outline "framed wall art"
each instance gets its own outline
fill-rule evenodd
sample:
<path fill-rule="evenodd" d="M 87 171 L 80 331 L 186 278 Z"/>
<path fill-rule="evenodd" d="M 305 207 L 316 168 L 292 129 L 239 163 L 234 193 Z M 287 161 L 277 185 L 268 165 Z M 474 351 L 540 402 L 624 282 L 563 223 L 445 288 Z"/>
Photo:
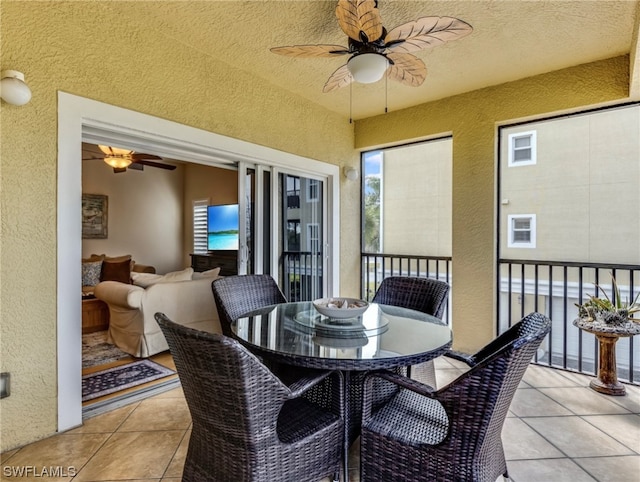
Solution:
<path fill-rule="evenodd" d="M 82 194 L 82 239 L 106 239 L 108 236 L 108 196 L 95 194 Z"/>

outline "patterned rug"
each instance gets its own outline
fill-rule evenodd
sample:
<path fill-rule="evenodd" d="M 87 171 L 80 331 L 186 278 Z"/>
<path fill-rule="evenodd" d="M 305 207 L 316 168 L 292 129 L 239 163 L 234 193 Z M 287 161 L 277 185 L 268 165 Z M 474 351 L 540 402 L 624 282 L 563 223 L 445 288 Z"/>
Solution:
<path fill-rule="evenodd" d="M 107 342 L 107 331 L 101 331 L 82 335 L 82 368 L 86 368 L 109 363 L 129 357 L 129 355 L 118 348 L 114 345 Z"/>
<path fill-rule="evenodd" d="M 82 402 L 87 401 L 122 390 L 139 385 L 175 374 L 175 371 L 169 369 L 150 360 L 145 359 L 119 366 L 99 371 L 82 377 Z"/>

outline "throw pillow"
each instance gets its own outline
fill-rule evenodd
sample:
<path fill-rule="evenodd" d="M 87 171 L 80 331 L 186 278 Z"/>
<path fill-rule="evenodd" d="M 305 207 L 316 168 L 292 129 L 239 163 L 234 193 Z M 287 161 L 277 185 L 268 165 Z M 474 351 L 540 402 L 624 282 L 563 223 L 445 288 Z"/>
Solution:
<path fill-rule="evenodd" d="M 97 285 L 100 281 L 103 261 L 99 260 L 100 261 L 84 262 L 82 264 L 82 286 L 93 286 Z"/>
<path fill-rule="evenodd" d="M 85 262 L 93 262 L 98 261 L 102 262 L 104 260 L 105 256 L 104 254 L 100 255 L 92 254 L 87 258 L 83 258 L 82 260 L 83 264 Z"/>
<path fill-rule="evenodd" d="M 101 259 L 105 261 L 114 262 L 118 262 L 126 260 L 131 260 L 132 256 L 130 255 L 125 255 L 114 257 L 109 257 L 104 254 L 99 255 L 93 254 L 92 254 L 89 259 L 91 261 L 98 260 L 96 259 Z"/>
<path fill-rule="evenodd" d="M 102 264 L 102 270 L 101 281 L 117 281 L 129 284 L 131 283 L 131 259 L 126 259 L 122 261 L 115 262 L 105 259 Z"/>
<path fill-rule="evenodd" d="M 157 274 L 137 272 L 132 272 L 131 277 L 134 284 L 141 287 L 146 288 L 162 280 L 164 276 Z"/>
<path fill-rule="evenodd" d="M 170 272 L 164 275 L 162 280 L 158 281 L 160 283 L 191 280 L 193 273 L 193 268 L 189 267 L 180 271 Z"/>
<path fill-rule="evenodd" d="M 193 280 L 205 278 L 211 278 L 213 282 L 213 280 L 218 278 L 221 269 L 222 268 L 219 267 L 203 272 L 194 272 L 192 276 Z"/>

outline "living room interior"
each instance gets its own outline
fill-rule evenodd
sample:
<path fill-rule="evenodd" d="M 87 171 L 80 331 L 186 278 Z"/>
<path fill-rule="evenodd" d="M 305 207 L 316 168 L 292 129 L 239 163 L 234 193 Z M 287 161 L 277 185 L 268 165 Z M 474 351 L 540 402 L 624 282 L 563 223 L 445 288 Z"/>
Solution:
<path fill-rule="evenodd" d="M 105 204 L 105 213 L 101 213 L 99 233 L 83 232 L 82 251 L 83 267 L 99 265 L 102 261 L 90 257 L 105 254 L 110 260 L 128 257 L 134 263 L 131 274 L 125 272 L 126 276 L 144 276 L 141 272 L 157 275 L 185 271 L 192 267 L 193 239 L 193 205 L 196 200 L 205 201 L 209 204 L 229 204 L 237 202 L 237 170 L 221 167 L 206 166 L 179 160 L 162 158 L 136 166 L 137 162 L 122 170 L 109 165 L 104 161 L 105 154 L 94 144 L 82 143 L 82 195 L 97 199 Z M 92 373 L 130 362 L 143 354 L 122 351 L 114 340 L 107 342 L 107 331 L 109 327 L 109 304 L 94 295 L 95 280 L 87 280 L 87 286 L 83 276 L 82 322 L 83 346 L 83 374 Z M 170 356 L 166 353 L 158 356 L 165 365 L 173 365 Z M 91 402 L 84 402 L 85 412 L 88 404 L 102 401 L 93 397 Z M 99 280 L 116 279 L 112 277 L 98 276 Z M 119 391 L 108 393 L 112 399 Z M 126 261 L 119 263 L 126 266 Z"/>
<path fill-rule="evenodd" d="M 57 394 L 57 328 L 63 321 L 58 312 L 58 275 L 57 252 L 69 241 L 56 222 L 65 197 L 59 197 L 58 172 L 69 162 L 58 137 L 58 94 L 64 92 L 186 125 L 342 167 L 359 165 L 359 151 L 453 132 L 454 140 L 454 240 L 457 340 L 460 349 L 469 348 L 494 334 L 492 296 L 477 293 L 477 285 L 492 286 L 494 265 L 493 238 L 495 124 L 559 112 L 638 100 L 638 2 L 587 3 L 579 24 L 565 29 L 568 38 L 562 38 L 560 24 L 579 16 L 562 2 L 554 2 L 552 11 L 529 5 L 524 13 L 506 2 L 489 2 L 491 13 L 503 23 L 491 30 L 499 45 L 513 44 L 514 50 L 487 49 L 484 43 L 472 41 L 474 35 L 487 40 L 490 20 L 471 2 L 456 2 L 458 8 L 446 8 L 444 2 L 379 2 L 385 18 L 392 26 L 425 14 L 454 14 L 472 23 L 475 34 L 428 54 L 429 79 L 442 76 L 441 65 L 456 79 L 439 90 L 427 83 L 423 89 L 389 87 L 389 113 L 384 115 L 384 85 L 353 86 L 353 123 L 349 123 L 349 90 L 322 97 L 322 85 L 340 62 L 277 58 L 268 52 L 269 47 L 297 43 L 345 43 L 333 17 L 334 2 L 284 2 L 291 10 L 276 10 L 270 23 L 265 2 L 253 2 L 246 14 L 230 4 L 203 15 L 201 19 L 229 34 L 206 41 L 208 29 L 189 29 L 203 6 L 181 4 L 182 15 L 176 15 L 176 6 L 157 4 L 155 12 L 143 5 L 94 2 L 81 8 L 55 2 L 35 10 L 22 2 L 2 2 L 3 40 L 2 67 L 22 69 L 35 96 L 23 107 L 2 106 L 2 223 L 3 227 L 2 284 L 2 370 L 13 373 L 14 392 L 2 401 L 3 429 L 2 451 L 42 438 L 58 431 L 57 406 L 66 403 Z M 340 189 L 342 235 L 339 243 L 342 294 L 357 293 L 359 187 L 341 178 Z M 288 31 L 265 35 L 256 56 L 263 72 L 247 72 L 248 61 L 226 47 L 235 42 L 230 33 L 240 13 L 254 32 L 260 23 L 288 25 Z M 465 71 L 456 58 L 480 48 L 505 55 L 516 65 L 513 69 L 495 67 L 488 55 L 475 54 L 484 61 Z M 104 250 L 99 245 L 83 254 L 132 254 L 137 261 L 171 271 L 162 260 L 147 262 L 145 250 L 133 252 L 125 243 Z M 523 18 L 533 25 L 542 19 L 557 23 L 540 30 L 545 35 L 522 34 Z M 87 34 L 84 27 L 99 17 L 111 27 Z M 73 152 L 79 160 L 82 130 L 77 122 Z M 172 262 L 176 270 L 188 265 L 185 251 Z M 553 44 L 565 44 L 571 53 L 551 54 Z M 549 60 L 534 62 L 531 57 L 538 52 Z M 459 85 L 462 77 L 473 78 L 473 85 Z M 500 15 L 511 7 L 511 23 Z M 527 37 L 529 44 L 515 46 L 518 38 Z M 600 31 L 612 42 L 598 42 Z M 311 26 L 299 19 L 317 19 Z M 544 49 L 533 40 L 549 42 Z M 30 295 L 36 287 L 40 294 L 36 299 Z M 24 428 L 25 418 L 35 422 Z M 181 34 L 189 31 L 189 43 Z"/>

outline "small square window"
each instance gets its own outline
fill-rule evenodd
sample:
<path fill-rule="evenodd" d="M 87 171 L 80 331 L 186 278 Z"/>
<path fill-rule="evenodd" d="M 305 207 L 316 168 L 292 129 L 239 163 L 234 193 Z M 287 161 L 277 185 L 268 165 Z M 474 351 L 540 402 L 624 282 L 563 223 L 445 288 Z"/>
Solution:
<path fill-rule="evenodd" d="M 525 132 L 510 134 L 508 138 L 509 150 L 508 163 L 509 167 L 514 167 L 519 166 L 536 164 L 536 131 Z"/>
<path fill-rule="evenodd" d="M 533 214 L 528 214 L 526 215 L 508 215 L 508 247 L 513 248 L 536 248 L 536 216 Z"/>

